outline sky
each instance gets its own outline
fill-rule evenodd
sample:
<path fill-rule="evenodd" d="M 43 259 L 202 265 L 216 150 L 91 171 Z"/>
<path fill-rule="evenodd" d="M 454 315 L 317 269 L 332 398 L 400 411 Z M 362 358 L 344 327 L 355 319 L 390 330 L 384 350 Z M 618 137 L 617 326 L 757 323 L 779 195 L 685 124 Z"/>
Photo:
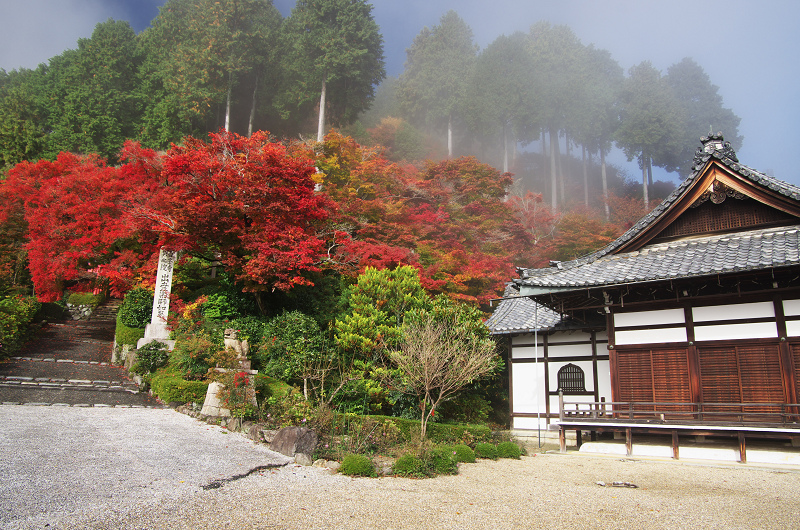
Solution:
<path fill-rule="evenodd" d="M 454 8 L 472 29 L 477 43 L 482 49 L 500 35 L 527 30 L 540 19 L 569 26 L 583 43 L 608 50 L 625 70 L 647 59 L 665 74 L 669 66 L 691 56 L 705 70 L 723 98 L 724 106 L 732 109 L 742 120 L 738 131 L 744 136 L 743 146 L 737 153 L 741 163 L 800 186 L 800 170 L 794 162 L 794 154 L 800 144 L 800 43 L 800 0 L 731 0 L 705 3 L 687 0 L 373 0 L 373 14 L 383 34 L 388 75 L 402 73 L 406 50 L 422 28 L 436 25 L 443 14 Z M 0 68 L 10 70 L 21 67 L 32 68 L 67 49 L 76 47 L 78 38 L 90 37 L 95 25 L 110 18 L 129 21 L 137 32 L 145 29 L 165 0 L 0 0 Z M 283 15 L 289 15 L 295 0 L 273 0 Z M 638 177 L 635 162 L 625 166 L 632 178 Z M 625 158 L 618 152 L 610 161 L 623 164 Z M 672 177 L 661 172 L 660 178 Z"/>

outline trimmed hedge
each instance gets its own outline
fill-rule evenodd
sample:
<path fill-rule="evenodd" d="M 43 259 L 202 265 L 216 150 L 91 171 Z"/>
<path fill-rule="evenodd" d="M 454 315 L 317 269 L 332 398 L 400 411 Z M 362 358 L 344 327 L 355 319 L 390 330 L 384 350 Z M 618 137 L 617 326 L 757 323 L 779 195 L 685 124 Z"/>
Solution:
<path fill-rule="evenodd" d="M 492 440 L 492 433 L 490 427 L 483 425 L 428 423 L 427 428 L 427 437 L 435 444 L 458 444 L 463 443 L 467 445 Z M 374 415 L 369 417 L 382 422 L 392 421 L 397 425 L 405 442 L 415 442 L 419 440 L 420 424 L 419 420 Z"/>
<path fill-rule="evenodd" d="M 426 476 L 425 470 L 425 466 L 422 460 L 416 456 L 411 454 L 406 454 L 399 457 L 392 466 L 393 473 L 400 476 L 419 478 Z"/>
<path fill-rule="evenodd" d="M 129 291 L 125 296 L 118 312 L 118 324 L 121 323 L 131 328 L 142 328 L 149 323 L 152 315 L 154 293 L 141 287 L 137 287 Z"/>
<path fill-rule="evenodd" d="M 505 441 L 507 442 L 502 442 L 497 445 L 497 454 L 499 458 L 506 458 L 521 459 L 521 450 L 519 446 L 515 443 L 510 441 Z"/>
<path fill-rule="evenodd" d="M 498 459 L 497 447 L 490 443 L 478 443 L 475 448 L 475 453 L 476 457 L 481 458 L 496 460 Z"/>
<path fill-rule="evenodd" d="M 375 466 L 370 458 L 364 455 L 356 454 L 351 454 L 344 457 L 338 472 L 346 475 L 372 477 L 376 476 Z"/>
<path fill-rule="evenodd" d="M 116 343 L 119 345 L 136 345 L 139 339 L 144 338 L 145 328 L 139 328 L 129 327 L 122 323 L 122 319 L 119 313 L 117 317 L 115 336 Z"/>
<path fill-rule="evenodd" d="M 161 373 L 153 375 L 150 381 L 150 385 L 153 393 L 163 401 L 167 403 L 175 401 L 186 403 L 190 402 L 199 403 L 203 403 L 206 395 L 209 383 L 204 381 L 188 381 L 179 377 L 174 375 Z"/>
<path fill-rule="evenodd" d="M 74 306 L 88 306 L 95 308 L 105 301 L 105 296 L 102 294 L 97 294 L 81 292 L 70 293 L 66 302 Z"/>

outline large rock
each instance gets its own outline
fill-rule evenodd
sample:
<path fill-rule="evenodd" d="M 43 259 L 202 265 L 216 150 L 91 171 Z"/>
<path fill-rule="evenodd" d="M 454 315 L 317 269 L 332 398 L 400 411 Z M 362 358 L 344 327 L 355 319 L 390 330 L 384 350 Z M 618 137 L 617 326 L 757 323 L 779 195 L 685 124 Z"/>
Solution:
<path fill-rule="evenodd" d="M 309 455 L 313 454 L 318 441 L 317 433 L 311 429 L 303 427 L 286 427 L 279 430 L 270 444 L 272 450 L 291 457 L 295 456 L 298 453 Z"/>

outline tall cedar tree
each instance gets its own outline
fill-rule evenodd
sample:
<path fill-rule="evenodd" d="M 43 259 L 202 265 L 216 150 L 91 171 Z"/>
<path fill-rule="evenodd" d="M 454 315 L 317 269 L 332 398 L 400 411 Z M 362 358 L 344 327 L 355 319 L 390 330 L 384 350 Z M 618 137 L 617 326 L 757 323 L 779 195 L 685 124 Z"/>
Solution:
<path fill-rule="evenodd" d="M 307 111 L 308 107 L 317 104 L 318 116 L 317 142 L 323 141 L 326 123 L 345 125 L 354 121 L 359 112 L 367 109 L 374 96 L 375 87 L 386 77 L 383 52 L 383 38 L 371 12 L 373 7 L 364 0 L 298 0 L 283 29 L 289 46 L 287 57 L 291 86 L 285 96 L 285 110 Z"/>

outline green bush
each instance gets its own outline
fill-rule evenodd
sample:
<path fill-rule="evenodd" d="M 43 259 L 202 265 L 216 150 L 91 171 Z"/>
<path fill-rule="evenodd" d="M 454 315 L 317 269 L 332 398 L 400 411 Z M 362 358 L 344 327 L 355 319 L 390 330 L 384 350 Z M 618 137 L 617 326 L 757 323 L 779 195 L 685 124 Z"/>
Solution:
<path fill-rule="evenodd" d="M 141 287 L 137 287 L 129 291 L 125 296 L 118 312 L 118 321 L 130 328 L 144 328 L 151 321 L 154 293 Z"/>
<path fill-rule="evenodd" d="M 495 445 L 488 443 L 478 443 L 475 448 L 475 456 L 478 458 L 482 458 L 496 460 L 498 457 L 497 447 Z"/>
<path fill-rule="evenodd" d="M 446 446 L 440 446 L 433 448 L 427 452 L 425 459 L 429 473 L 437 475 L 450 474 L 457 474 L 458 471 L 456 455 L 452 449 Z"/>
<path fill-rule="evenodd" d="M 115 333 L 115 340 L 118 345 L 136 345 L 139 339 L 144 338 L 145 328 L 139 328 L 129 327 L 122 323 L 121 315 L 118 312 Z"/>
<path fill-rule="evenodd" d="M 394 474 L 402 476 L 420 478 L 426 476 L 425 465 L 421 459 L 411 454 L 405 454 L 398 458 L 395 462 L 392 468 Z"/>
<path fill-rule="evenodd" d="M 505 441 L 507 442 L 502 442 L 497 445 L 497 456 L 500 458 L 507 458 L 520 459 L 521 455 L 521 451 L 519 446 L 515 443 L 510 441 Z"/>
<path fill-rule="evenodd" d="M 214 343 L 209 336 L 199 331 L 196 335 L 190 336 L 189 335 L 178 338 L 170 358 L 170 364 L 179 370 L 183 377 L 190 379 L 199 379 L 204 378 L 212 364 L 212 356 L 217 352 L 218 348 Z"/>
<path fill-rule="evenodd" d="M 427 430 L 427 438 L 437 445 L 448 444 L 464 444 L 472 447 L 476 443 L 492 440 L 492 433 L 490 427 L 483 425 L 428 423 Z M 389 420 L 395 422 L 405 442 L 415 442 L 419 441 L 420 424 L 419 420 L 392 417 L 386 416 L 372 415 L 371 418 L 383 421 Z"/>
<path fill-rule="evenodd" d="M 188 381 L 176 375 L 165 373 L 157 373 L 151 377 L 150 385 L 152 390 L 155 395 L 163 401 L 167 403 L 175 401 L 186 403 L 203 403 L 208 389 L 208 383 L 204 381 Z"/>
<path fill-rule="evenodd" d="M 247 316 L 234 319 L 227 323 L 225 323 L 225 327 L 237 330 L 239 340 L 246 340 L 248 341 L 251 352 L 255 352 L 263 340 L 264 321 L 257 317 L 251 316 Z"/>
<path fill-rule="evenodd" d="M 163 343 L 156 341 L 152 341 L 137 349 L 136 358 L 136 362 L 132 368 L 132 371 L 138 374 L 143 375 L 154 372 L 158 369 L 166 365 L 169 359 L 168 347 Z"/>
<path fill-rule="evenodd" d="M 77 292 L 69 294 L 66 302 L 74 306 L 88 306 L 95 308 L 101 304 L 105 299 L 104 294 L 80 293 Z"/>
<path fill-rule="evenodd" d="M 456 460 L 459 462 L 470 463 L 474 463 L 476 459 L 474 451 L 468 446 L 464 444 L 458 444 L 452 447 L 455 454 Z"/>
<path fill-rule="evenodd" d="M 18 295 L 0 300 L 0 358 L 18 350 L 26 339 L 30 325 L 41 304 L 33 297 Z"/>
<path fill-rule="evenodd" d="M 344 457 L 338 472 L 346 475 L 372 477 L 376 476 L 375 466 L 370 458 L 364 455 L 352 454 Z"/>

